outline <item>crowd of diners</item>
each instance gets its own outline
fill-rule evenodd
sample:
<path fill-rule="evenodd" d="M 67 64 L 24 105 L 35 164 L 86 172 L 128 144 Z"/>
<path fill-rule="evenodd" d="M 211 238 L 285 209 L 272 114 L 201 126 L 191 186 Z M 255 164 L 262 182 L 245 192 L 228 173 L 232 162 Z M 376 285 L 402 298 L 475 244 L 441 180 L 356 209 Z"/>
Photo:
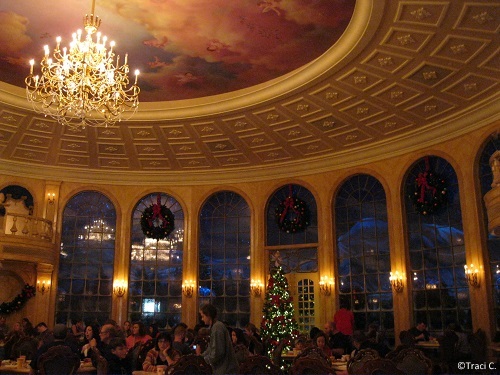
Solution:
<path fill-rule="evenodd" d="M 120 326 L 114 321 L 110 319 L 100 326 L 96 324 L 86 324 L 81 320 L 73 321 L 71 327 L 58 323 L 51 329 L 43 322 L 34 325 L 26 318 L 13 324 L 11 329 L 7 324 L 5 316 L 0 316 L 0 340 L 3 344 L 0 359 L 15 359 L 20 354 L 15 351 L 15 343 L 23 338 L 30 337 L 36 344 L 36 350 L 32 353 L 23 353 L 31 362 L 32 373 L 37 374 L 37 358 L 51 347 L 57 345 L 67 345 L 85 361 L 96 363 L 98 355 L 106 359 L 109 374 L 130 374 L 137 369 L 155 373 L 159 366 L 172 367 L 183 355 L 192 354 L 201 355 L 212 367 L 215 374 L 230 374 L 238 372 L 238 366 L 251 355 L 265 355 L 266 348 L 255 325 L 249 322 L 244 329 L 229 326 L 217 319 L 217 309 L 211 303 L 200 307 L 201 323 L 191 328 L 182 322 L 169 330 L 161 329 L 154 323 L 148 326 L 139 321 L 126 321 Z M 359 350 L 369 348 L 377 350 L 382 358 L 391 350 L 383 333 L 373 324 L 365 331 L 355 330 L 352 313 L 341 309 L 335 315 L 333 320 L 324 324 L 323 330 L 314 326 L 308 334 L 301 334 L 293 340 L 293 348 L 299 351 L 311 346 L 317 347 L 328 357 L 354 356 Z M 401 345 L 410 346 L 419 341 L 432 340 L 424 323 L 420 322 L 413 328 L 400 334 Z M 466 335 L 456 325 L 451 327 L 457 347 L 465 359 L 470 352 Z"/>

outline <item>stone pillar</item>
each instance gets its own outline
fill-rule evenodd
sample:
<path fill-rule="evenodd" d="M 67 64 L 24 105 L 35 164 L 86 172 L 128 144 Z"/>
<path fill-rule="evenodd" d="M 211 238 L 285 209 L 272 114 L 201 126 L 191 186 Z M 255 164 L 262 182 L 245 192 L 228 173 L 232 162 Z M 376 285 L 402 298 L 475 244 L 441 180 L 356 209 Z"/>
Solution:
<path fill-rule="evenodd" d="M 495 236 L 500 236 L 500 150 L 498 150 L 490 157 L 490 165 L 492 170 L 493 176 L 493 181 L 491 185 L 492 189 L 485 194 L 484 199 L 487 212 L 488 220 L 488 228 L 489 232 Z"/>
<path fill-rule="evenodd" d="M 53 319 L 53 317 L 49 316 L 51 310 L 50 308 L 51 296 L 54 292 L 52 287 L 53 283 L 52 279 L 54 267 L 52 264 L 42 263 L 38 263 L 36 266 L 36 284 L 37 290 L 35 300 L 35 313 L 33 317 L 33 323 L 36 324 L 40 322 L 44 322 L 50 326 Z"/>

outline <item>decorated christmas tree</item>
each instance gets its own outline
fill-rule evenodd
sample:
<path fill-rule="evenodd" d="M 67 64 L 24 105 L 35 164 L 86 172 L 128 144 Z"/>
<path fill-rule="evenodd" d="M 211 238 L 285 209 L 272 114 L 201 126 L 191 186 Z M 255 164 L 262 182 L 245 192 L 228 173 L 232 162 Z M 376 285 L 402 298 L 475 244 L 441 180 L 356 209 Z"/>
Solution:
<path fill-rule="evenodd" d="M 282 268 L 277 260 L 271 272 L 266 291 L 265 300 L 263 310 L 263 318 L 261 324 L 261 335 L 265 343 L 268 355 L 271 356 L 272 352 L 280 342 L 284 341 L 285 347 L 291 348 L 293 341 L 298 334 L 298 326 L 294 318 L 294 310 L 287 280 L 285 276 Z"/>

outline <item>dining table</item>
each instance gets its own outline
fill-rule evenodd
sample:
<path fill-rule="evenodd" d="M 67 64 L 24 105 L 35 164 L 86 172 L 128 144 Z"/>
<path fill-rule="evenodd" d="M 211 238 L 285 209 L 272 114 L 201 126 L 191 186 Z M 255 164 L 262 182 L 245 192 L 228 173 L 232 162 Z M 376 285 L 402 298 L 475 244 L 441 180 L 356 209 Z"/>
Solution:
<path fill-rule="evenodd" d="M 347 361 L 339 359 L 333 359 L 335 360 L 331 360 L 331 365 L 334 370 L 335 370 L 335 374 L 339 375 L 343 375 L 348 374 L 347 367 Z"/>
<path fill-rule="evenodd" d="M 0 374 L 29 374 L 31 369 L 28 362 L 22 365 L 23 366 L 18 366 L 17 361 L 3 360 L 0 366 Z M 85 362 L 81 362 L 81 364 L 77 371 L 78 374 L 97 374 L 97 369 L 91 363 Z"/>

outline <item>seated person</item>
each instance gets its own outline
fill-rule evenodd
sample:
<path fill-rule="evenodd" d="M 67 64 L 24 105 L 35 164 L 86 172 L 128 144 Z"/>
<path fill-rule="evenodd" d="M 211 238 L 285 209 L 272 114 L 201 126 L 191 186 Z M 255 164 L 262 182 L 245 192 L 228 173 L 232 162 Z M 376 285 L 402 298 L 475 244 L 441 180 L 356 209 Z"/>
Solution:
<path fill-rule="evenodd" d="M 109 344 L 110 354 L 109 358 L 107 359 L 108 369 L 108 375 L 132 375 L 132 367 L 130 361 L 126 358 L 128 350 L 127 345 L 125 339 L 118 337 L 111 339 Z"/>
<path fill-rule="evenodd" d="M 328 340 L 327 344 L 332 350 L 332 354 L 337 358 L 341 358 L 342 354 L 350 353 L 352 350 L 351 340 L 349 336 L 345 335 L 336 328 L 336 323 L 332 321 L 325 324 L 325 333 L 327 334 Z"/>
<path fill-rule="evenodd" d="M 158 334 L 156 345 L 153 349 L 149 350 L 144 361 L 142 365 L 143 370 L 149 372 L 157 372 L 157 366 L 160 365 L 170 366 L 174 364 L 178 361 L 182 354 L 176 350 L 172 346 L 172 338 L 168 332 L 162 332 Z"/>
<path fill-rule="evenodd" d="M 306 348 L 307 338 L 303 336 L 299 335 L 296 339 L 294 343 L 294 350 L 301 352 Z"/>
<path fill-rule="evenodd" d="M 416 326 L 412 328 L 408 331 L 413 337 L 415 341 L 429 341 L 431 337 L 429 333 L 426 328 L 427 328 L 425 323 L 423 322 L 419 322 Z"/>
<path fill-rule="evenodd" d="M 250 354 L 248 347 L 248 343 L 244 333 L 242 329 L 236 328 L 230 328 L 231 338 L 236 357 L 239 363 L 244 363 Z"/>
<path fill-rule="evenodd" d="M 324 332 L 320 331 L 315 337 L 314 342 L 315 346 L 317 346 L 328 358 L 332 356 L 332 352 L 329 346 L 326 344 L 327 340 L 326 334 Z"/>
<path fill-rule="evenodd" d="M 353 358 L 357 353 L 359 351 L 363 349 L 374 349 L 376 350 L 371 342 L 367 339 L 365 335 L 362 331 L 357 330 L 353 332 L 352 339 L 352 344 L 354 348 L 354 349 L 351 353 L 351 358 Z"/>

